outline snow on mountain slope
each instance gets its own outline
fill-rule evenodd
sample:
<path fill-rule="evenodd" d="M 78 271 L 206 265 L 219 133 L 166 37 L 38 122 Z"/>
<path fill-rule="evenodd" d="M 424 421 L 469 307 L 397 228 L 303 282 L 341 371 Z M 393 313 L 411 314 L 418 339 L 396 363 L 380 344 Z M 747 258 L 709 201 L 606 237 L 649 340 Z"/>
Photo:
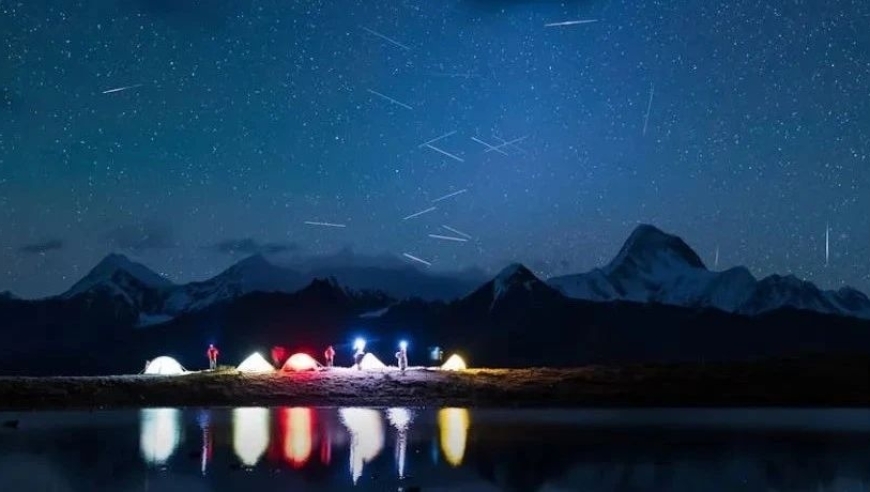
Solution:
<path fill-rule="evenodd" d="M 304 276 L 295 271 L 274 265 L 261 255 L 254 255 L 236 263 L 220 274 L 206 281 L 187 284 L 174 290 L 167 300 L 165 310 L 170 313 L 176 313 L 200 310 L 214 304 L 254 292 L 277 292 L 292 293 L 307 285 Z"/>
<path fill-rule="evenodd" d="M 749 315 L 754 315 L 785 307 L 870 319 L 870 300 L 860 292 L 848 288 L 837 291 L 822 291 L 814 285 L 791 276 L 772 275 L 759 281 L 745 268 L 739 267 L 722 272 L 710 272 L 695 252 L 680 238 L 665 233 L 650 225 L 641 225 L 634 230 L 617 255 L 606 267 L 585 273 L 552 278 L 547 283 L 569 297 L 594 301 L 623 300 L 637 302 L 648 302 L 689 307 L 706 307 Z"/>
<path fill-rule="evenodd" d="M 83 278 L 62 295 L 63 298 L 70 298 L 97 289 L 106 289 L 124 295 L 131 294 L 130 290 L 147 289 L 157 290 L 170 288 L 175 284 L 149 269 L 143 265 L 129 260 L 126 256 L 118 254 L 110 254 L 102 260 Z"/>

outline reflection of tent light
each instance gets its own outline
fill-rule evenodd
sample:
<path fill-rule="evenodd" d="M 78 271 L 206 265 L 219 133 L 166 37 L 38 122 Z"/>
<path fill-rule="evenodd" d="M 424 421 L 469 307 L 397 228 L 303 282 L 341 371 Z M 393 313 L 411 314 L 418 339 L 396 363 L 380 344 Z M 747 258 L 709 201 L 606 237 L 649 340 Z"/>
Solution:
<path fill-rule="evenodd" d="M 158 409 L 142 409 L 140 413 L 140 451 L 145 462 L 152 465 L 163 465 L 169 460 L 179 444 L 181 439 L 180 418 L 179 410 L 171 408 L 160 408 Z"/>
<path fill-rule="evenodd" d="M 446 408 L 439 411 L 437 418 L 440 434 L 440 443 L 442 451 L 447 462 L 454 466 L 460 466 L 464 456 L 466 445 L 468 429 L 470 425 L 470 419 L 468 410 L 459 408 Z"/>
<path fill-rule="evenodd" d="M 308 354 L 302 353 L 296 353 L 289 358 L 285 363 L 283 367 L 284 371 L 303 371 L 314 370 L 318 368 L 318 364 L 316 360 Z"/>
<path fill-rule="evenodd" d="M 233 445 L 236 456 L 246 467 L 254 467 L 268 448 L 270 439 L 269 430 L 269 410 L 264 408 L 235 408 L 232 415 L 233 427 Z"/>
<path fill-rule="evenodd" d="M 398 476 L 401 479 L 405 477 L 405 466 L 407 450 L 407 435 L 408 429 L 413 418 L 411 411 L 405 408 L 391 408 L 387 410 L 387 417 L 393 427 L 397 430 L 396 443 L 396 459 Z"/>
<path fill-rule="evenodd" d="M 185 373 L 185 370 L 178 361 L 170 357 L 164 356 L 160 356 L 149 362 L 145 370 L 145 374 L 154 375 L 176 375 Z"/>
<path fill-rule="evenodd" d="M 270 372 L 274 370 L 273 366 L 258 352 L 251 355 L 242 362 L 237 368 L 237 371 L 251 373 L 261 373 Z"/>
<path fill-rule="evenodd" d="M 410 410 L 406 408 L 391 408 L 387 410 L 387 417 L 391 424 L 396 430 L 401 432 L 407 430 L 412 420 L 413 416 Z"/>
<path fill-rule="evenodd" d="M 360 368 L 365 370 L 369 370 L 386 369 L 387 367 L 384 363 L 379 360 L 374 354 L 370 353 L 366 353 L 362 359 L 360 363 Z"/>
<path fill-rule="evenodd" d="M 449 357 L 441 367 L 442 370 L 453 371 L 460 371 L 468 369 L 465 362 L 458 354 L 454 354 L 450 357 Z"/>
<path fill-rule="evenodd" d="M 384 430 L 380 414 L 377 410 L 361 408 L 343 408 L 339 410 L 340 418 L 351 436 L 350 451 L 350 469 L 354 485 L 362 475 L 363 466 L 376 458 L 383 448 L 384 444 Z"/>
<path fill-rule="evenodd" d="M 307 463 L 311 455 L 313 447 L 313 409 L 309 408 L 292 408 L 288 409 L 284 409 L 283 414 L 285 434 L 284 439 L 284 456 L 287 462 L 294 468 L 301 468 Z"/>

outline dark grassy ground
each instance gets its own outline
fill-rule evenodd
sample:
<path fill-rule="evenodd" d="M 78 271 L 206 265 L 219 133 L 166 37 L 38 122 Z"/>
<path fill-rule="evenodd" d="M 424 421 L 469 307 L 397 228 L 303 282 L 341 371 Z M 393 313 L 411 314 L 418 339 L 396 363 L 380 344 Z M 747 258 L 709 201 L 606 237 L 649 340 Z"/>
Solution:
<path fill-rule="evenodd" d="M 319 372 L 245 375 L 230 371 L 211 373 L 193 373 L 181 376 L 133 376 L 29 378 L 0 377 L 0 410 L 174 406 L 311 405 L 527 407 L 662 406 L 761 406 L 870 407 L 870 357 L 792 359 L 734 364 L 657 365 L 563 369 L 478 369 L 455 373 L 415 369 L 406 373 L 340 370 Z"/>

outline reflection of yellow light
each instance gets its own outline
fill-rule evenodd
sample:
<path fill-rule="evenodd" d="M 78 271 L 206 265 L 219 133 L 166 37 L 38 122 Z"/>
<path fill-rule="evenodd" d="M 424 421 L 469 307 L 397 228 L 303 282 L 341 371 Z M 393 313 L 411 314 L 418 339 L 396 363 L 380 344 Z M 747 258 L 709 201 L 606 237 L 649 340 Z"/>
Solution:
<path fill-rule="evenodd" d="M 449 357 L 441 367 L 442 370 L 453 371 L 460 371 L 468 369 L 465 362 L 458 354 L 454 354 L 450 357 Z"/>
<path fill-rule="evenodd" d="M 159 409 L 142 409 L 140 413 L 140 448 L 141 454 L 146 463 L 154 465 L 164 465 L 170 458 L 181 441 L 180 416 L 179 410 L 170 408 L 161 408 Z"/>
<path fill-rule="evenodd" d="M 446 408 L 439 411 L 437 418 L 440 434 L 440 445 L 445 458 L 447 462 L 454 466 L 460 466 L 464 456 L 466 445 L 468 429 L 470 425 L 470 417 L 468 409 L 454 408 Z"/>
<path fill-rule="evenodd" d="M 407 452 L 407 435 L 408 429 L 413 418 L 413 414 L 409 409 L 403 408 L 391 408 L 387 410 L 387 417 L 393 427 L 397 430 L 396 445 L 396 453 L 397 469 L 399 478 L 405 478 L 404 472 Z"/>
<path fill-rule="evenodd" d="M 238 408 L 233 410 L 232 416 L 233 426 L 233 445 L 236 456 L 245 466 L 252 467 L 256 465 L 268 448 L 270 439 L 269 430 L 269 410 L 264 408 Z"/>
<path fill-rule="evenodd" d="M 284 446 L 284 455 L 286 460 L 294 467 L 298 468 L 304 466 L 310 458 L 313 447 L 313 409 L 309 408 L 291 408 L 285 412 L 284 428 L 286 432 Z"/>
<path fill-rule="evenodd" d="M 350 469 L 354 485 L 362 475 L 363 465 L 374 460 L 383 448 L 385 431 L 382 422 L 380 414 L 377 410 L 361 408 L 343 408 L 339 410 L 340 418 L 351 436 L 350 451 Z"/>

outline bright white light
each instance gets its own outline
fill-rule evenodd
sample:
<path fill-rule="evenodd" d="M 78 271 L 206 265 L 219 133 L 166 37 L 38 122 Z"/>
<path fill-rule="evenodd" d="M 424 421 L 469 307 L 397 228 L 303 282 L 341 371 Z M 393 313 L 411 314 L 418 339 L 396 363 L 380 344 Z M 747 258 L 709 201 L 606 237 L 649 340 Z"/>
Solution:
<path fill-rule="evenodd" d="M 264 408 L 237 408 L 232 411 L 233 433 L 233 448 L 238 459 L 247 467 L 255 467 L 268 448 L 270 439 L 269 426 L 269 410 Z"/>
<path fill-rule="evenodd" d="M 377 410 L 361 408 L 343 408 L 338 411 L 341 420 L 351 436 L 350 451 L 350 470 L 354 486 L 362 475 L 364 465 L 374 460 L 382 450 L 384 446 L 384 436 L 385 432 L 380 414 Z"/>
<path fill-rule="evenodd" d="M 143 460 L 149 465 L 164 465 L 172 456 L 181 440 L 180 411 L 172 408 L 159 408 L 157 409 L 141 409 L 140 414 L 140 450 Z"/>
<path fill-rule="evenodd" d="M 164 356 L 156 358 L 149 362 L 145 370 L 145 374 L 152 375 L 175 375 L 184 374 L 185 370 L 178 361 L 170 357 Z"/>
<path fill-rule="evenodd" d="M 391 408 L 387 410 L 387 418 L 393 427 L 400 432 L 406 431 L 413 419 L 413 415 L 410 409 L 404 408 Z"/>
<path fill-rule="evenodd" d="M 357 338 L 354 344 L 354 349 L 357 350 L 364 350 L 366 345 L 366 341 L 362 338 Z"/>
<path fill-rule="evenodd" d="M 265 373 L 274 371 L 274 367 L 258 352 L 251 355 L 242 362 L 237 368 L 237 371 L 251 373 Z"/>
<path fill-rule="evenodd" d="M 470 425 L 470 417 L 467 409 L 457 408 L 446 408 L 439 411 L 437 418 L 439 429 L 440 443 L 441 449 L 447 462 L 456 467 L 460 466 L 463 460 L 466 446 L 468 429 Z"/>
<path fill-rule="evenodd" d="M 406 350 L 408 345 L 407 341 L 401 341 L 399 345 L 402 350 Z"/>

